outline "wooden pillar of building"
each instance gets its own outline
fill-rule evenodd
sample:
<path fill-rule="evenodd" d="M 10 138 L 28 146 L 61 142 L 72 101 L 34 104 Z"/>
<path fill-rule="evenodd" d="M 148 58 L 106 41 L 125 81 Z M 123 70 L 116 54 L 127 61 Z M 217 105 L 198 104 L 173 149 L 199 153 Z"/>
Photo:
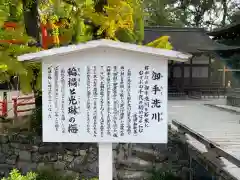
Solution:
<path fill-rule="evenodd" d="M 211 85 L 211 71 L 212 65 L 211 56 L 209 56 L 208 70 L 208 84 Z"/>
<path fill-rule="evenodd" d="M 191 88 L 192 86 L 192 68 L 193 60 L 193 56 L 190 60 L 189 74 L 190 82 L 189 83 Z"/>
<path fill-rule="evenodd" d="M 225 87 L 226 87 L 226 66 L 224 64 L 223 68 L 222 79 L 222 86 Z"/>
<path fill-rule="evenodd" d="M 170 67 L 170 72 L 169 77 L 170 75 L 169 84 L 170 82 L 169 86 L 172 87 L 173 85 L 174 71 L 174 63 L 172 60 L 170 64 L 169 63 Z"/>
<path fill-rule="evenodd" d="M 184 85 L 185 87 L 184 82 L 184 62 L 182 62 L 181 65 L 181 92 L 184 92 Z"/>

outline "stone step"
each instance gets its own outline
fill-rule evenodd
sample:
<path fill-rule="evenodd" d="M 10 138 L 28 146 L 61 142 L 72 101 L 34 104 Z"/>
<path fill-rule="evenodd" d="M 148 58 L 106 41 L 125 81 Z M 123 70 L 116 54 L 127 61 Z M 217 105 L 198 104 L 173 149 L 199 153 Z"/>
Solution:
<path fill-rule="evenodd" d="M 140 171 L 131 171 L 121 170 L 117 172 L 117 176 L 119 180 L 146 180 L 150 178 L 151 176 L 151 174 L 146 172 Z"/>
<path fill-rule="evenodd" d="M 0 164 L 0 178 L 6 176 L 4 177 L 8 176 L 9 172 L 15 167 L 14 165 L 2 164 Z"/>
<path fill-rule="evenodd" d="M 240 98 L 240 94 L 232 94 L 230 95 L 226 96 L 228 97 L 236 99 L 239 99 Z"/>
<path fill-rule="evenodd" d="M 137 157 L 146 161 L 150 161 L 151 162 L 155 161 L 156 162 L 160 162 L 165 159 L 166 159 L 166 153 L 162 153 L 159 151 L 154 151 L 153 149 L 145 148 L 144 148 L 140 146 L 134 146 L 132 149 L 132 155 L 136 156 Z"/>
<path fill-rule="evenodd" d="M 148 161 L 153 161 L 155 160 L 157 156 L 157 151 L 156 153 L 153 149 L 141 147 L 142 146 L 136 146 L 132 147 L 132 155 L 133 155 L 141 159 Z"/>
<path fill-rule="evenodd" d="M 152 163 L 148 161 L 146 161 L 136 157 L 130 157 L 126 159 L 122 159 L 118 160 L 118 163 L 121 167 L 122 165 L 124 169 L 130 170 L 143 171 L 152 169 L 153 167 Z"/>
<path fill-rule="evenodd" d="M 200 97 L 203 99 L 225 99 L 226 97 L 227 96 L 219 95 L 220 96 L 217 95 L 213 96 L 215 95 L 204 95 Z"/>

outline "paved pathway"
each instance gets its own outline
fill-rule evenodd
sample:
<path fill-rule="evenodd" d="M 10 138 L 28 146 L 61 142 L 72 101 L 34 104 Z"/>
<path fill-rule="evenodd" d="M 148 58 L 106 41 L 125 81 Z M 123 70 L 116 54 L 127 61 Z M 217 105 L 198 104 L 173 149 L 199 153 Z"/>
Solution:
<path fill-rule="evenodd" d="M 219 104 L 214 105 L 212 104 L 206 104 L 208 105 L 212 107 L 213 107 L 223 110 L 233 112 L 240 114 L 240 107 L 236 107 L 228 105 L 223 104 L 225 105 Z"/>
<path fill-rule="evenodd" d="M 238 158 L 240 161 L 240 115 L 234 113 L 203 105 L 206 104 L 213 104 L 224 105 L 225 102 L 223 98 L 222 100 L 214 100 L 210 101 L 202 100 L 176 101 L 169 101 L 168 107 L 169 115 L 169 120 L 174 119 L 183 124 L 187 126 L 194 131 L 202 135 L 206 138 L 214 142 L 219 145 L 222 149 Z M 222 157 L 220 162 L 224 164 L 224 169 L 230 173 L 238 179 L 240 179 L 240 168 L 232 164 Z"/>
<path fill-rule="evenodd" d="M 211 123 L 229 123 L 231 122 L 237 124 L 239 123 L 240 117 L 233 113 L 222 110 L 222 111 L 218 109 L 205 106 L 205 104 L 214 104 L 223 105 L 225 102 L 224 98 L 220 100 L 208 100 L 210 101 L 202 100 L 173 100 L 169 101 L 168 108 L 169 116 L 169 120 L 171 119 L 175 119 L 179 121 L 194 121 L 194 123 L 200 122 Z"/>

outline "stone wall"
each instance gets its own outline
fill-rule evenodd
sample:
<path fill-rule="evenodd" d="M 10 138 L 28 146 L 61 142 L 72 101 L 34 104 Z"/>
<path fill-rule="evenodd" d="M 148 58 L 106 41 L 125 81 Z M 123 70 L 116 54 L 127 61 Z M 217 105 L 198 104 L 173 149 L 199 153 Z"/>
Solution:
<path fill-rule="evenodd" d="M 42 143 L 40 137 L 30 135 L 16 134 L 10 135 L 0 135 L 0 170 L 1 176 L 7 175 L 11 169 L 15 167 L 19 169 L 24 173 L 30 171 L 30 170 L 53 169 L 65 174 L 71 174 L 87 178 L 98 176 L 98 155 L 97 144 L 80 143 L 76 144 L 70 143 Z M 170 169 L 183 178 L 188 174 L 188 157 L 185 145 L 176 140 L 173 135 L 170 135 L 168 145 L 144 144 L 114 144 L 113 150 L 114 160 L 114 175 L 115 179 L 147 179 L 151 174 L 147 171 L 153 169 L 154 167 L 167 170 Z"/>
<path fill-rule="evenodd" d="M 226 102 L 226 104 L 231 106 L 240 107 L 240 88 L 235 88 L 231 89 L 228 89 L 227 97 Z"/>

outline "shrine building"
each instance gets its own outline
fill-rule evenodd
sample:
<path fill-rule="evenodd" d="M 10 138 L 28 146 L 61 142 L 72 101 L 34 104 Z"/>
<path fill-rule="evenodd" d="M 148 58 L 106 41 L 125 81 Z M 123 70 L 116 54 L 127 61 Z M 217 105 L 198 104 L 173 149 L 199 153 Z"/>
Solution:
<path fill-rule="evenodd" d="M 161 36 L 170 36 L 170 41 L 172 45 L 174 50 L 189 53 L 193 55 L 191 59 L 187 62 L 182 63 L 169 62 L 169 78 L 168 76 L 169 84 L 169 91 L 179 92 L 183 92 L 187 95 L 194 91 L 204 91 L 210 89 L 217 91 L 224 87 L 222 83 L 221 73 L 217 70 L 222 67 L 222 63 L 218 60 L 218 56 L 210 51 L 207 50 L 212 49 L 222 49 L 226 48 L 226 46 L 213 41 L 209 36 L 206 31 L 202 28 L 184 28 L 159 26 L 157 27 L 145 27 L 145 44 Z"/>

